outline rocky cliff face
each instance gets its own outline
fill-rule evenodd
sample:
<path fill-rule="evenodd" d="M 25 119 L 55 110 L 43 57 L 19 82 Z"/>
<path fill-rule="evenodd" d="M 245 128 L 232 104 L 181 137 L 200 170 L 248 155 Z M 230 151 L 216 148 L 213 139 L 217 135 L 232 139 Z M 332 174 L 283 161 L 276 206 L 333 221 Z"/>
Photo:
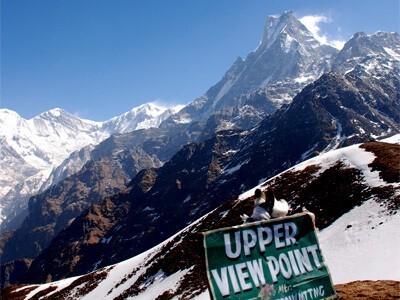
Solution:
<path fill-rule="evenodd" d="M 105 197 L 113 195 L 124 190 L 132 177 L 142 168 L 158 167 L 162 164 L 154 157 L 148 156 L 141 148 L 132 148 L 127 151 L 120 152 L 110 157 L 87 163 L 78 173 L 65 179 L 44 192 L 31 198 L 29 204 L 29 214 L 24 220 L 20 228 L 13 232 L 12 237 L 5 242 L 3 249 L 2 262 L 7 262 L 20 257 L 33 258 L 47 247 L 50 242 L 58 233 L 91 205 Z"/>
<path fill-rule="evenodd" d="M 26 274 L 31 264 L 32 260 L 28 259 L 18 259 L 11 262 L 6 263 L 1 266 L 0 276 L 1 280 L 1 286 L 3 287 L 7 287 L 11 285 L 19 283 L 23 280 L 24 280 Z"/>

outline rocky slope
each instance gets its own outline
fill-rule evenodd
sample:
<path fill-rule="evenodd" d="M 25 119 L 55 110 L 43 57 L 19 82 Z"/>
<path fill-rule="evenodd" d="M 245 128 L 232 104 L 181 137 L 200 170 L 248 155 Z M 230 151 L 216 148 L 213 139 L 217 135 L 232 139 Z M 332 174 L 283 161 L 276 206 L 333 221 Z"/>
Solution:
<path fill-rule="evenodd" d="M 149 156 L 140 148 L 132 148 L 128 151 L 117 152 L 111 160 L 109 157 L 87 163 L 80 171 L 73 176 L 68 177 L 44 192 L 35 196 L 31 197 L 29 204 L 29 214 L 24 220 L 20 228 L 13 232 L 12 237 L 7 239 L 3 249 L 2 262 L 7 262 L 20 257 L 33 258 L 45 248 L 56 234 L 71 223 L 73 219 L 87 209 L 91 204 L 96 202 L 105 197 L 113 195 L 124 190 L 132 177 L 142 168 L 159 167 L 162 163 L 153 157 Z"/>
<path fill-rule="evenodd" d="M 18 281 L 25 276 L 26 273 L 29 268 L 32 261 L 33 260 L 27 259 L 18 259 L 11 262 L 2 265 L 1 268 L 0 272 L 1 286 L 3 287 L 7 287 Z"/>

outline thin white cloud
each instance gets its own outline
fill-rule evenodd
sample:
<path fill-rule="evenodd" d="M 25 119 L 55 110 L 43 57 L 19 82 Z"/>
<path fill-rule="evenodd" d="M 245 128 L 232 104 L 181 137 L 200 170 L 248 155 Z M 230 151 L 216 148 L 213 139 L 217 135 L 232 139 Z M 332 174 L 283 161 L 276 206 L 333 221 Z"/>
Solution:
<path fill-rule="evenodd" d="M 151 103 L 153 103 L 158 106 L 161 106 L 166 108 L 170 108 L 181 109 L 187 105 L 188 104 L 182 104 L 181 102 L 173 100 L 169 100 L 161 98 L 156 98 L 156 99 L 151 101 Z"/>
<path fill-rule="evenodd" d="M 333 23 L 332 19 L 324 15 L 308 15 L 299 19 L 307 28 L 314 36 L 319 42 L 326 45 L 330 45 L 338 49 L 342 49 L 345 43 L 345 41 L 341 40 L 330 39 L 326 33 L 322 33 L 321 29 L 319 26 L 320 23 Z M 338 31 L 340 31 L 340 27 L 339 26 Z"/>
<path fill-rule="evenodd" d="M 76 117 L 80 119 L 90 121 L 95 122 L 97 121 L 94 121 L 88 118 L 89 113 L 88 112 L 84 112 L 80 110 L 78 110 L 71 113 L 71 114 Z"/>

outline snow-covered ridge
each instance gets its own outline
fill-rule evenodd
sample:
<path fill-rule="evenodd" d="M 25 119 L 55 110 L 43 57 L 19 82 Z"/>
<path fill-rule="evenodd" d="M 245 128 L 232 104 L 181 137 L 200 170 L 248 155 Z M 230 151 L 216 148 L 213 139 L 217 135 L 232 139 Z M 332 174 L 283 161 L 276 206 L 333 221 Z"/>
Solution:
<path fill-rule="evenodd" d="M 127 112 L 119 116 L 110 119 L 102 123 L 102 128 L 108 132 L 112 133 L 116 132 L 123 133 L 139 129 L 145 129 L 157 127 L 166 119 L 173 114 L 177 112 L 185 106 L 181 105 L 176 106 L 170 107 L 161 106 L 151 102 L 152 103 L 147 103 L 134 108 Z"/>
<path fill-rule="evenodd" d="M 362 144 L 355 144 L 347 147 L 336 149 L 309 159 L 304 161 L 281 173 L 280 173 L 269 179 L 271 181 L 288 171 L 301 171 L 312 165 L 318 165 L 320 168 L 318 173 L 321 173 L 339 161 L 340 161 L 349 167 L 353 167 L 361 170 L 362 171 L 365 182 L 371 187 L 382 185 L 392 185 L 400 187 L 400 183 L 389 184 L 383 181 L 379 176 L 379 171 L 373 171 L 367 166 L 375 160 L 375 155 L 359 147 Z M 400 144 L 400 133 L 379 141 L 392 144 Z M 239 195 L 239 200 L 243 200 L 252 196 L 256 188 L 261 188 L 264 182 L 261 182 L 260 185 L 254 187 L 254 188 Z"/>

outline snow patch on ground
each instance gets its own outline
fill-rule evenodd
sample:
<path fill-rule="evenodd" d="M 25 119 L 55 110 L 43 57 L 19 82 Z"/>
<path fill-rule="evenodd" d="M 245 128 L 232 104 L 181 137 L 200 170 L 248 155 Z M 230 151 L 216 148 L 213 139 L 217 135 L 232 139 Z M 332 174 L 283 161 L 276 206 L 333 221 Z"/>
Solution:
<path fill-rule="evenodd" d="M 400 258 L 399 254 L 400 244 L 400 233 L 398 230 L 400 223 L 400 214 L 388 215 L 385 208 L 381 207 L 377 202 L 370 200 L 360 206 L 355 208 L 341 217 L 328 227 L 320 232 L 320 245 L 326 262 L 330 270 L 334 284 L 344 283 L 359 280 L 400 280 Z"/>
<path fill-rule="evenodd" d="M 304 75 L 302 75 L 298 77 L 294 80 L 297 83 L 304 83 L 310 81 L 314 79 L 314 76 L 312 75 L 307 76 L 303 74 Z"/>
<path fill-rule="evenodd" d="M 138 295 L 131 298 L 131 299 L 142 300 L 155 299 L 166 291 L 171 291 L 171 292 L 175 291 L 178 286 L 181 279 L 187 274 L 190 269 L 182 270 L 175 273 L 167 277 L 162 276 L 158 276 L 152 284 L 142 293 Z"/>
<path fill-rule="evenodd" d="M 56 286 L 57 288 L 53 291 L 47 295 L 51 296 L 53 294 L 67 287 L 74 281 L 80 277 L 72 277 L 60 281 L 46 284 L 39 285 L 39 287 L 28 294 L 25 299 L 30 299 L 37 293 L 50 287 Z M 31 287 L 33 286 L 31 285 L 27 285 L 29 286 L 25 286 L 20 289 L 16 290 L 16 292 L 21 291 L 26 288 Z"/>
<path fill-rule="evenodd" d="M 133 276 L 117 287 L 116 286 L 120 281 L 126 277 L 143 264 L 144 261 L 156 253 L 155 249 L 153 248 L 139 255 L 127 260 L 117 264 L 111 269 L 106 279 L 101 282 L 94 291 L 84 296 L 82 299 L 88 300 L 95 299 L 113 299 L 119 295 L 125 290 L 129 288 L 137 279 L 137 278 L 147 270 L 143 266 L 140 271 Z"/>
<path fill-rule="evenodd" d="M 384 47 L 385 51 L 390 55 L 394 57 L 395 59 L 400 61 L 400 55 L 391 49 L 386 47 Z"/>
<path fill-rule="evenodd" d="M 295 166 L 292 170 L 296 171 L 300 171 L 304 170 L 307 166 L 312 165 L 318 165 L 322 168 L 318 172 L 323 172 L 334 164 L 338 161 L 342 161 L 346 165 L 349 167 L 352 167 L 360 169 L 364 177 L 365 182 L 370 186 L 374 187 L 386 184 L 379 176 L 379 172 L 377 171 L 372 172 L 368 165 L 373 162 L 376 157 L 373 153 L 367 151 L 361 148 L 359 144 L 344 148 L 338 149 L 310 159 L 306 161 Z"/>
<path fill-rule="evenodd" d="M 239 170 L 242 166 L 248 163 L 248 160 L 245 161 L 235 166 L 225 170 L 224 169 L 222 173 L 227 174 L 227 175 L 230 174 L 234 173 Z"/>

